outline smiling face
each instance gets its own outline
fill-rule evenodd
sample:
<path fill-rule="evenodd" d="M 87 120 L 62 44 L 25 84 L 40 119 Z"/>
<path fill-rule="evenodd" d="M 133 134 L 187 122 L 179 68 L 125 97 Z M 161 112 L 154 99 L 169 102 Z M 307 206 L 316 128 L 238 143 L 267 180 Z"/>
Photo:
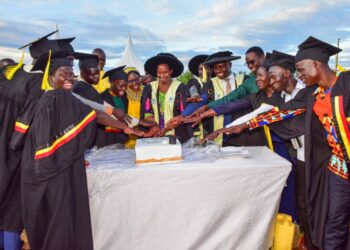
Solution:
<path fill-rule="evenodd" d="M 275 91 L 280 92 L 284 91 L 286 88 L 288 83 L 289 71 L 288 71 L 283 68 L 279 66 L 271 66 L 268 73 L 268 79 L 269 77 L 270 84 Z"/>
<path fill-rule="evenodd" d="M 141 80 L 140 75 L 136 74 L 138 73 L 132 72 L 128 74 L 128 88 L 135 92 L 136 92 L 140 91 L 141 84 Z"/>
<path fill-rule="evenodd" d="M 228 77 L 231 73 L 231 62 L 224 62 L 222 63 L 218 63 L 214 65 L 214 72 L 217 77 L 221 79 L 224 79 Z"/>
<path fill-rule="evenodd" d="M 49 76 L 49 81 L 51 86 L 55 89 L 62 89 L 70 90 L 73 88 L 74 78 L 74 73 L 72 67 L 68 66 L 63 66 L 59 68 L 53 73 L 53 74 Z"/>
<path fill-rule="evenodd" d="M 127 82 L 124 80 L 117 79 L 112 81 L 111 82 L 111 90 L 116 96 L 121 97 L 125 94 L 127 87 Z"/>
<path fill-rule="evenodd" d="M 160 83 L 167 84 L 171 82 L 171 76 L 173 72 L 173 70 L 166 64 L 159 64 L 157 68 L 157 77 Z"/>
<path fill-rule="evenodd" d="M 259 89 L 259 90 L 263 90 L 268 88 L 270 86 L 269 81 L 268 72 L 266 68 L 264 67 L 259 67 L 257 71 L 256 78 L 257 85 Z"/>
<path fill-rule="evenodd" d="M 319 62 L 311 60 L 312 59 L 305 59 L 301 61 L 300 61 L 295 65 L 296 67 L 298 78 L 305 83 L 307 87 L 311 86 L 317 83 L 318 81 L 319 69 L 320 67 Z"/>
<path fill-rule="evenodd" d="M 256 74 L 259 68 L 262 64 L 265 58 L 264 56 L 260 56 L 260 57 L 254 52 L 250 52 L 246 54 L 246 59 L 245 57 L 246 63 L 246 64 L 249 69 L 252 73 Z"/>
<path fill-rule="evenodd" d="M 98 84 L 100 76 L 100 71 L 98 67 L 94 68 L 89 68 L 81 70 L 81 76 L 84 80 L 90 84 L 94 85 Z"/>

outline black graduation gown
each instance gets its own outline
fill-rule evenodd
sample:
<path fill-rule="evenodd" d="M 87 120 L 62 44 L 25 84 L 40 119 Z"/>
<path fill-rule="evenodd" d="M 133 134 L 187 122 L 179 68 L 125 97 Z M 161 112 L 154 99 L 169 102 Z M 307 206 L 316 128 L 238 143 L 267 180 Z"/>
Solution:
<path fill-rule="evenodd" d="M 239 134 L 233 134 L 229 136 L 225 146 L 269 146 L 263 128 L 259 128 L 252 130 L 246 130 Z M 264 91 L 258 91 L 257 93 L 251 94 L 247 96 L 242 98 L 250 103 L 251 108 L 239 111 L 232 115 L 232 121 L 260 107 L 262 103 L 273 105 L 279 105 L 283 101 L 279 93 L 275 92 L 273 94 L 270 98 Z"/>
<path fill-rule="evenodd" d="M 174 104 L 173 113 L 173 117 L 180 115 L 182 111 L 180 107 L 182 104 L 185 109 L 186 105 L 186 104 L 185 100 L 190 96 L 188 92 L 188 90 L 184 84 L 180 84 L 177 89 Z M 178 138 L 181 143 L 185 143 L 187 141 L 192 137 L 193 137 L 193 132 L 192 128 L 190 124 L 183 124 L 175 128 L 175 134 Z M 152 87 L 150 83 L 149 85 L 148 85 L 144 87 L 141 99 L 141 104 L 140 119 L 144 119 L 145 115 L 145 106 L 147 99 L 152 99 Z M 157 95 L 159 93 L 159 89 L 158 91 Z M 151 108 L 152 110 L 152 106 L 151 104 Z"/>
<path fill-rule="evenodd" d="M 310 234 L 312 243 L 315 247 L 322 248 L 324 231 L 328 210 L 329 195 L 328 190 L 328 164 L 332 153 L 327 141 L 325 130 L 318 118 L 313 111 L 313 107 L 315 102 L 315 97 L 313 94 L 317 86 L 314 86 L 301 90 L 293 100 L 282 105 L 281 104 L 281 109 L 291 109 L 306 108 L 305 119 L 305 167 L 306 189 L 306 195 L 305 193 L 307 215 L 309 219 Z M 340 89 L 345 92 L 340 92 L 343 94 L 349 93 L 349 88 L 344 89 L 345 82 L 340 81 L 340 76 L 337 81 L 332 90 L 332 97 L 335 93 L 339 94 Z M 295 137 L 300 133 L 300 129 L 295 125 L 298 118 L 294 117 L 288 122 L 291 124 L 290 129 L 287 133 L 291 136 Z M 349 106 L 348 104 L 346 111 L 350 113 Z M 293 135 L 293 130 L 296 133 Z"/>
<path fill-rule="evenodd" d="M 105 143 L 103 144 L 108 145 L 110 145 L 118 143 L 123 144 L 125 144 L 129 138 L 128 135 L 124 134 L 123 131 L 117 132 L 107 132 L 106 130 Z M 116 107 L 114 102 L 113 99 L 113 98 L 108 89 L 107 90 L 100 94 L 101 98 L 109 104 L 114 107 Z M 125 111 L 127 112 L 128 106 L 128 102 L 127 95 L 125 94 L 122 99 L 126 109 Z"/>
<path fill-rule="evenodd" d="M 42 74 L 38 73 L 28 73 L 20 68 L 11 80 L 8 80 L 0 73 L 0 112 L 1 116 L 0 123 L 0 230 L 9 231 L 21 231 L 23 227 L 21 209 L 20 184 L 20 162 L 22 154 L 22 149 L 26 133 L 26 129 L 22 127 L 22 130 L 15 130 L 16 121 L 28 127 L 32 120 L 37 102 L 42 92 L 40 88 L 41 84 Z M 16 142 L 11 149 L 11 140 Z"/>
<path fill-rule="evenodd" d="M 69 90 L 52 90 L 46 92 L 39 101 L 31 128 L 28 133 L 23 152 L 21 188 L 24 209 L 23 214 L 23 220 L 31 249 L 93 249 L 91 224 L 86 174 L 84 163 L 84 153 L 92 144 L 96 132 L 95 111 L 75 98 Z"/>
<path fill-rule="evenodd" d="M 87 99 L 95 102 L 101 104 L 103 104 L 103 100 L 95 88 L 91 85 L 83 81 L 77 81 L 74 85 L 73 92 Z M 97 131 L 95 140 L 93 145 L 99 148 L 109 145 L 107 139 L 106 140 L 107 135 L 105 132 L 105 126 L 99 124 L 97 127 Z"/>

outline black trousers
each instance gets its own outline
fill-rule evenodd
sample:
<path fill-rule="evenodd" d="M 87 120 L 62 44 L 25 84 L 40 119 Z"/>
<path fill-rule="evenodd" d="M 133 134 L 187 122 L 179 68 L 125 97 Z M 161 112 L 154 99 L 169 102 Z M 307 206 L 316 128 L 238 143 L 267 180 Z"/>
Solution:
<path fill-rule="evenodd" d="M 350 181 L 346 180 L 335 174 L 332 171 L 329 175 L 329 205 L 328 214 L 326 222 L 324 238 L 324 250 L 330 250 L 347 249 L 347 243 L 349 236 L 350 212 Z"/>
<path fill-rule="evenodd" d="M 307 215 L 306 204 L 306 185 L 305 166 L 305 162 L 297 160 L 296 159 L 295 181 L 295 185 L 296 199 L 298 216 L 301 228 L 301 229 L 304 233 L 304 237 L 305 245 L 308 249 L 315 249 L 311 242 L 310 231 L 309 220 Z"/>

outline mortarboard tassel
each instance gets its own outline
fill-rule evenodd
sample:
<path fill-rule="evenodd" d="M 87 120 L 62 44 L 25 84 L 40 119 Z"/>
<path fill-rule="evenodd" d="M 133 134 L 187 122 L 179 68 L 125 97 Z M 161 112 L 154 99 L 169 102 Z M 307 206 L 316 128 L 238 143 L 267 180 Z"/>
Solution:
<path fill-rule="evenodd" d="M 49 90 L 53 88 L 50 86 L 48 78 L 49 78 L 49 72 L 51 60 L 51 53 L 52 53 L 50 49 L 49 52 L 48 60 L 43 77 L 41 88 L 41 89 L 45 91 L 45 90 Z"/>
<path fill-rule="evenodd" d="M 207 82 L 207 72 L 205 67 L 203 64 L 202 78 L 203 83 Z"/>
<path fill-rule="evenodd" d="M 22 50 L 22 55 L 20 60 L 18 64 L 9 66 L 5 69 L 4 73 L 3 73 L 7 80 L 11 80 L 16 72 L 17 72 L 17 70 L 21 68 L 23 64 L 24 58 L 24 50 Z"/>

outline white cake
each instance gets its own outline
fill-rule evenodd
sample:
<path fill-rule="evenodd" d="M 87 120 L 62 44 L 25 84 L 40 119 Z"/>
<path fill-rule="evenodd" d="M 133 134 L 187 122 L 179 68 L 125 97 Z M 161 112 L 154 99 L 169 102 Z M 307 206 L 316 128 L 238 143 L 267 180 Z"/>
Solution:
<path fill-rule="evenodd" d="M 157 138 L 147 138 L 137 139 L 135 148 L 136 156 L 136 164 L 143 163 L 166 162 L 173 161 L 177 161 L 182 160 L 182 150 L 180 142 L 176 138 L 176 144 L 169 144 L 169 137 L 161 137 Z"/>

